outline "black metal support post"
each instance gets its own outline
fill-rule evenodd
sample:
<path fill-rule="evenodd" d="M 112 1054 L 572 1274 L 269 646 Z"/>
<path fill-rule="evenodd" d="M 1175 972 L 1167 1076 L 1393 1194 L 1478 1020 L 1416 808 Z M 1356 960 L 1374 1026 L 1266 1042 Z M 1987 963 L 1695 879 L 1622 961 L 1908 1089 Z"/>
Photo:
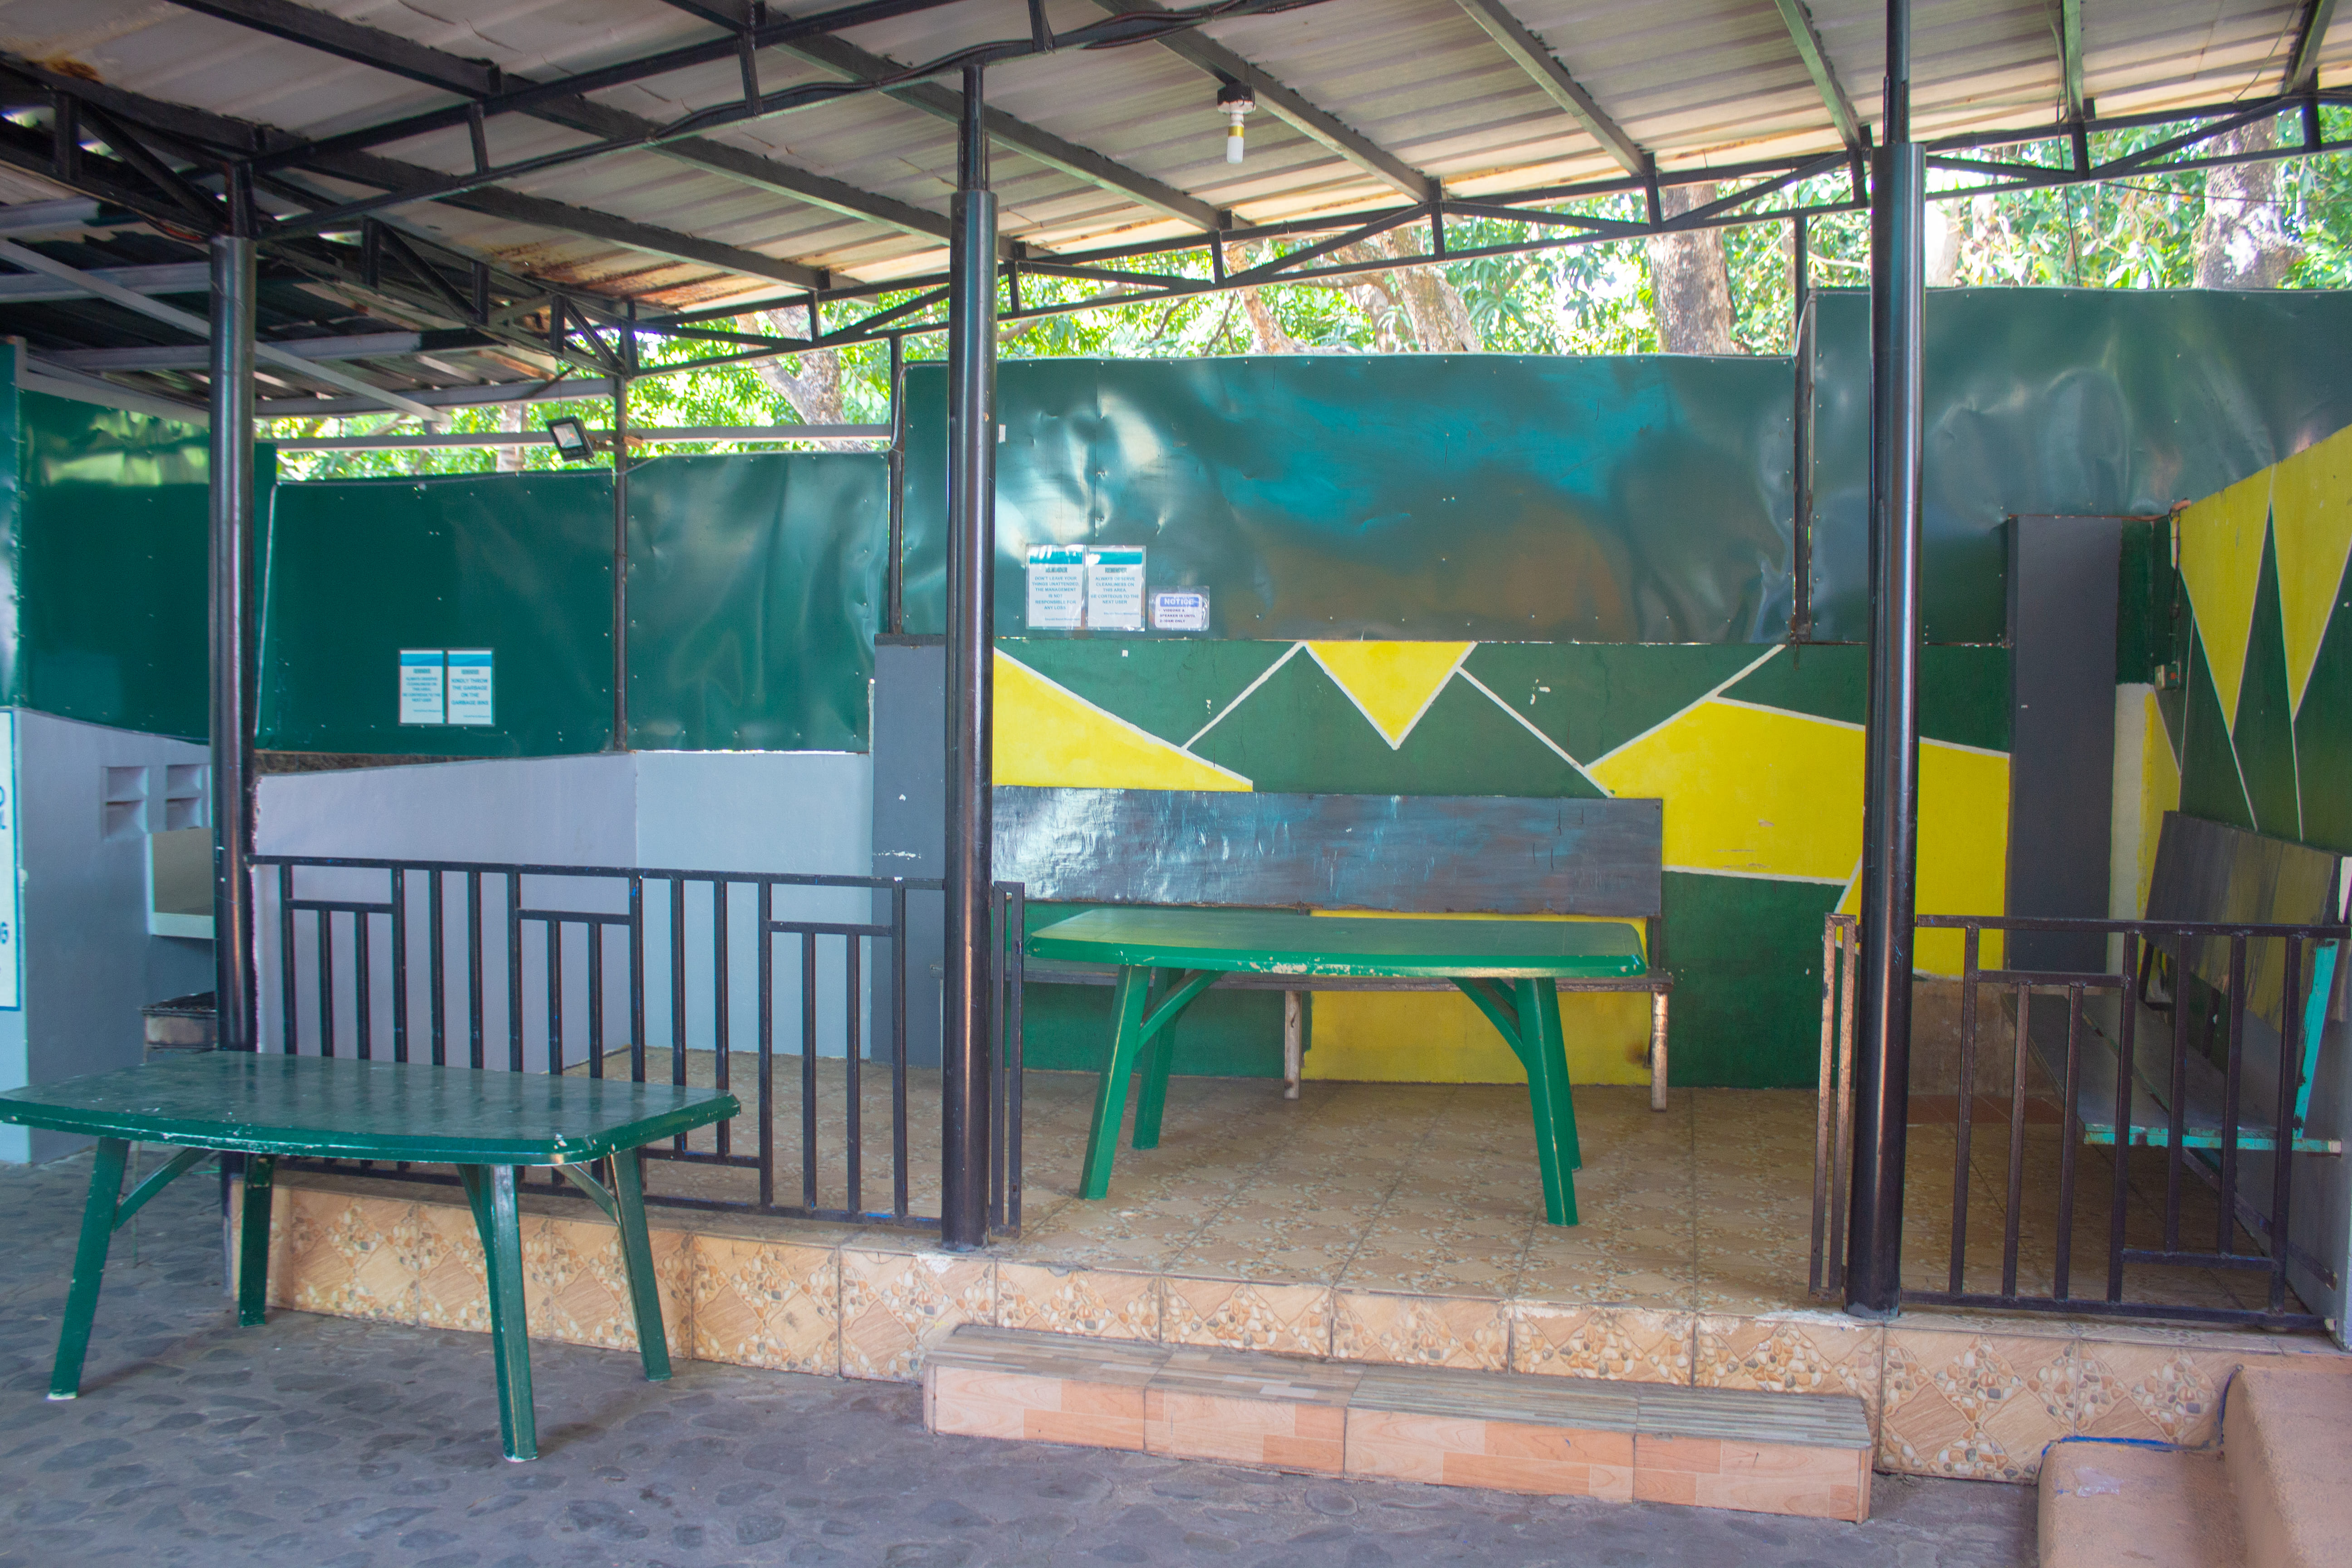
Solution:
<path fill-rule="evenodd" d="M 211 810 L 213 818 L 215 1000 L 218 1048 L 250 1051 L 257 1046 L 254 925 L 248 859 L 252 852 L 252 714 L 253 658 L 251 573 L 255 456 L 253 437 L 256 255 L 249 190 L 241 167 L 228 184 L 229 231 L 210 240 L 210 490 L 209 535 Z"/>
<path fill-rule="evenodd" d="M 1918 672 L 1921 513 L 1924 156 L 1909 129 L 1910 0 L 1888 0 L 1885 127 L 1872 181 L 1872 423 L 1866 770 L 1860 923 L 1862 955 L 1861 1039 L 1856 1059 L 1853 1184 L 1846 1291 L 1848 1310 L 1865 1317 L 1892 1317 L 1899 1303 L 1918 806 Z"/>
<path fill-rule="evenodd" d="M 889 339 L 889 440 L 887 458 L 887 494 L 885 630 L 894 637 L 904 633 L 904 472 L 906 426 L 904 410 L 905 366 L 903 336 L 894 334 Z"/>
<path fill-rule="evenodd" d="M 1792 338 L 1794 395 L 1792 413 L 1792 506 L 1791 536 L 1792 595 L 1789 636 L 1791 644 L 1811 641 L 1813 626 L 1811 553 L 1814 504 L 1812 476 L 1812 408 L 1815 388 L 1813 294 L 1810 279 L 1809 218 L 1801 213 L 1791 223 L 1793 300 Z"/>
<path fill-rule="evenodd" d="M 951 1248 L 980 1247 L 987 1240 L 991 1089 L 997 1003 L 992 984 L 992 711 L 996 209 L 989 177 L 981 67 L 964 68 L 958 185 L 951 210 L 949 356 L 948 569 L 945 987 L 942 1067 L 942 1244 Z"/>
<path fill-rule="evenodd" d="M 622 752 L 628 750 L 627 703 L 628 455 L 625 439 L 628 408 L 628 377 L 617 374 L 614 378 L 613 488 L 614 502 L 612 578 L 612 718 L 610 751 Z"/>

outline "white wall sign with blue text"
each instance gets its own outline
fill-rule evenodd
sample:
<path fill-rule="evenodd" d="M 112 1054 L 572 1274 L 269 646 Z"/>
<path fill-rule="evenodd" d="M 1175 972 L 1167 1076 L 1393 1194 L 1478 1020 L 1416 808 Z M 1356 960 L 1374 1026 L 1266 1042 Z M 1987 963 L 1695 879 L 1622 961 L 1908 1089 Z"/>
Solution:
<path fill-rule="evenodd" d="M 1025 574 L 1025 623 L 1028 629 L 1076 629 L 1084 625 L 1087 552 L 1079 546 L 1039 545 L 1028 548 Z"/>
<path fill-rule="evenodd" d="M 1092 629 L 1135 631 L 1145 629 L 1145 550 L 1140 547 L 1101 547 L 1086 552 L 1086 625 Z"/>
<path fill-rule="evenodd" d="M 446 721 L 452 725 L 490 726 L 494 721 L 493 649 L 448 649 L 446 655 Z"/>
<path fill-rule="evenodd" d="M 446 721 L 445 693 L 445 650 L 402 648 L 398 656 L 398 721 L 404 725 L 439 725 Z"/>
<path fill-rule="evenodd" d="M 14 1010 L 21 1007 L 20 920 L 21 909 L 17 823 L 15 710 L 0 710 L 0 757 L 5 760 L 5 769 L 0 771 L 0 1009 Z"/>

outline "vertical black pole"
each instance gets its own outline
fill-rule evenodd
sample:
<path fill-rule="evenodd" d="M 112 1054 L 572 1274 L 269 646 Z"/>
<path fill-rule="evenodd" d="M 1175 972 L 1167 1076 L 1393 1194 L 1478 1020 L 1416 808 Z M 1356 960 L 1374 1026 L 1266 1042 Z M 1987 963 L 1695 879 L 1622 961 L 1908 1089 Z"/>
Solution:
<path fill-rule="evenodd" d="M 1917 697 L 1921 517 L 1924 157 L 1909 136 L 1910 0 L 1889 0 L 1884 138 L 1875 154 L 1872 197 L 1872 433 L 1866 770 L 1860 923 L 1863 964 L 1860 1047 L 1856 1058 L 1853 1185 L 1846 1296 L 1849 1311 L 1870 1317 L 1892 1317 L 1899 1301 L 1918 805 Z"/>
<path fill-rule="evenodd" d="M 1811 317 L 1813 297 L 1810 279 L 1808 216 L 1801 213 L 1792 220 L 1792 353 L 1795 394 L 1792 410 L 1792 519 L 1791 536 L 1792 598 L 1789 636 L 1791 644 L 1811 641 L 1813 625 L 1811 554 L 1814 503 L 1812 479 L 1812 407 L 1815 387 L 1814 336 Z"/>
<path fill-rule="evenodd" d="M 964 68 L 958 187 L 951 210 L 949 356 L 948 563 L 945 1015 L 942 1068 L 942 1243 L 952 1249 L 982 1247 L 987 1239 L 990 1110 L 995 998 L 990 994 L 992 863 L 991 714 L 992 704 L 996 209 L 989 189 L 982 69 Z"/>
<path fill-rule="evenodd" d="M 610 751 L 620 752 L 628 750 L 627 703 L 628 456 L 625 439 L 628 407 L 628 378 L 615 374 L 613 401 L 613 479 L 614 510 L 612 556 L 612 710 Z"/>
<path fill-rule="evenodd" d="M 885 630 L 893 637 L 904 633 L 904 467 L 906 427 L 904 409 L 905 370 L 903 337 L 894 334 L 889 341 L 889 441 L 887 459 L 887 505 Z"/>
<path fill-rule="evenodd" d="M 251 1051 L 257 1043 L 252 895 L 247 857 L 253 852 L 251 700 L 253 668 L 251 570 L 255 466 L 253 434 L 256 254 L 249 184 L 244 168 L 235 166 L 227 186 L 228 231 L 210 239 L 209 462 L 210 741 L 213 814 L 215 999 L 218 1048 Z"/>

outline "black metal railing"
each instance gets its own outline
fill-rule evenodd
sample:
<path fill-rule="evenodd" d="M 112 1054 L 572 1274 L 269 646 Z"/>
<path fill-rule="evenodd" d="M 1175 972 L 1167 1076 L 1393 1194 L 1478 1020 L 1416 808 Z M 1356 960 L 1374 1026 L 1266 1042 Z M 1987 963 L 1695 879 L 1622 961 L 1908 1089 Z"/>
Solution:
<path fill-rule="evenodd" d="M 836 1221 L 935 1227 L 939 1172 L 937 1064 L 908 1061 L 908 1013 L 935 989 L 909 971 L 909 900 L 943 897 L 939 879 L 257 855 L 264 1050 L 491 1069 L 706 1083 L 746 1100 L 739 1116 L 645 1152 L 686 1177 L 649 1183 L 649 1204 Z M 1023 886 L 1001 882 L 992 889 L 994 992 L 989 1188 L 991 1229 L 1017 1235 L 1021 1221 Z M 444 1173 L 372 1166 L 369 1174 L 446 1182 Z M 887 1202 L 878 1203 L 876 1165 L 887 1163 Z M 876 1122 L 887 1121 L 887 1154 L 875 1147 Z"/>
<path fill-rule="evenodd" d="M 1918 927 L 1959 934 L 1958 1052 L 1949 1111 L 1948 1188 L 1922 1130 L 1940 1124 L 1941 1094 L 1922 1094 L 1920 1009 L 1914 1004 L 1912 1127 L 1906 1161 L 1906 1304 L 2310 1328 L 2322 1324 L 2294 1295 L 2294 1272 L 2333 1291 L 2335 1267 L 2292 1239 L 2298 1156 L 2343 1157 L 2341 1139 L 2307 1129 L 2317 1049 L 2340 986 L 2346 925 L 1922 916 Z M 1815 1296 L 1836 1297 L 1843 1288 L 1843 1217 L 1850 1194 L 1858 939 L 1853 916 L 1831 915 L 1825 927 L 1811 1286 Z M 1988 935 L 2020 932 L 2108 938 L 2111 966 L 2105 972 L 1985 967 Z M 1997 1277 L 1971 1226 L 1987 1205 L 2000 1216 Z M 1979 1123 L 1990 1117 L 2006 1125 L 2006 1161 L 1979 1163 Z M 1984 1049 L 1989 1015 L 2007 1037 Z M 2086 1254 L 2097 1282 L 2082 1291 Z"/>

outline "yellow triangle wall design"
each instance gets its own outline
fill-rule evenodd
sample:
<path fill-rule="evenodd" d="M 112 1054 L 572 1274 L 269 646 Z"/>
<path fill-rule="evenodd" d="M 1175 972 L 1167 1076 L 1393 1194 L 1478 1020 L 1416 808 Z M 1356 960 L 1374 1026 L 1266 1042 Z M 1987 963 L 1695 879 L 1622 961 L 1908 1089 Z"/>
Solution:
<path fill-rule="evenodd" d="M 1240 792 L 1251 789 L 1251 780 L 1195 756 L 1104 710 L 1001 652 L 996 655 L 992 738 L 995 783 L 1016 785 Z"/>
<path fill-rule="evenodd" d="M 2352 555 L 2352 428 L 2328 437 L 2276 466 L 2272 498 L 2272 522 L 2276 542 L 2291 709 L 2298 712 L 2330 616 L 2342 594 L 2347 555 Z"/>
<path fill-rule="evenodd" d="M 2224 716 L 2232 731 L 2247 651 L 2265 528 L 2270 510 L 2273 469 L 2268 469 L 2185 509 L 2179 519 L 2180 567 Z"/>
<path fill-rule="evenodd" d="M 1380 731 L 1392 750 L 1397 750 L 1475 645 L 1471 642 L 1332 641 L 1307 643 L 1308 652 Z"/>

